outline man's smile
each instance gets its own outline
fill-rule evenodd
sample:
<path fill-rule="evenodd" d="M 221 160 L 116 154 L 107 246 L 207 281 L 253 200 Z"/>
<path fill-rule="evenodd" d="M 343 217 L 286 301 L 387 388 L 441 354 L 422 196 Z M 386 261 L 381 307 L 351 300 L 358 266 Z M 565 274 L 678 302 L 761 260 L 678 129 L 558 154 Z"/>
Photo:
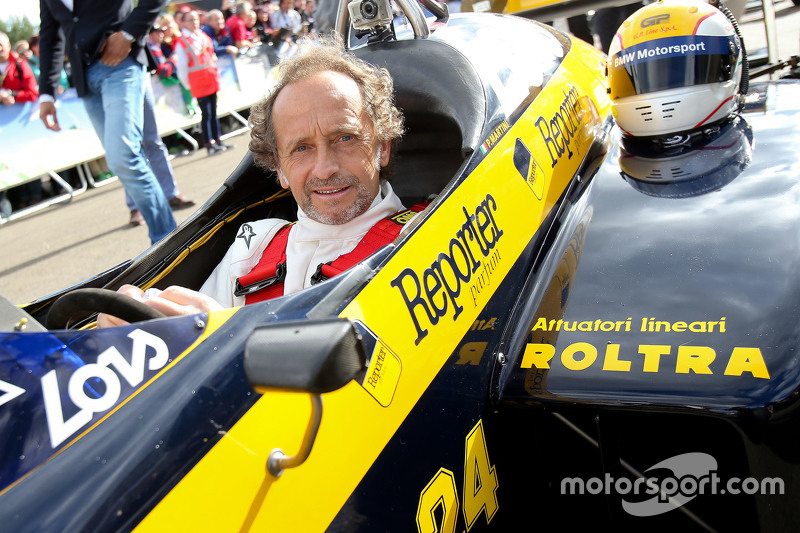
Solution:
<path fill-rule="evenodd" d="M 320 189 L 313 191 L 318 194 L 327 196 L 332 195 L 343 192 L 351 188 L 349 187 L 351 186 L 345 186 L 347 187 L 343 187 L 332 189 Z"/>

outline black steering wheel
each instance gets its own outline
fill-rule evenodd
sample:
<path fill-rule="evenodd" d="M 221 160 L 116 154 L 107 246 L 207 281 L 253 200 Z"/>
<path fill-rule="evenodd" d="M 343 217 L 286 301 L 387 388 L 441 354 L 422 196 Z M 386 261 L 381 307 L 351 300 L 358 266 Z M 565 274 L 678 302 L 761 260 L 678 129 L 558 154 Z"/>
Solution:
<path fill-rule="evenodd" d="M 132 323 L 140 321 L 166 317 L 162 313 L 133 298 L 111 290 L 98 288 L 84 288 L 71 291 L 59 297 L 52 305 L 48 313 L 45 324 L 47 329 L 66 329 L 69 325 L 72 318 L 79 313 L 90 314 L 95 312 L 108 314 Z"/>

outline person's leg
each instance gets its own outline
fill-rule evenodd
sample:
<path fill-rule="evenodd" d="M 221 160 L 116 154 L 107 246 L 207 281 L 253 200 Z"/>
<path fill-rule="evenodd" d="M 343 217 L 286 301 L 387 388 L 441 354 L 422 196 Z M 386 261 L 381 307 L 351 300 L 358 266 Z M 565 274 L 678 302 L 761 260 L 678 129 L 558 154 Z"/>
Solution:
<path fill-rule="evenodd" d="M 210 119 L 211 115 L 210 100 L 208 96 L 196 99 L 201 111 L 201 128 L 203 145 L 209 148 L 210 154 L 213 150 L 210 148 L 212 139 L 210 133 L 211 126 Z"/>
<path fill-rule="evenodd" d="M 179 193 L 172 168 L 168 158 L 168 151 L 159 134 L 154 108 L 155 102 L 149 75 L 146 75 L 145 81 L 143 131 L 143 141 L 145 154 L 150 164 L 151 168 L 168 199 L 176 197 Z"/>
<path fill-rule="evenodd" d="M 90 66 L 87 72 L 88 93 L 84 104 L 103 143 L 109 168 L 116 174 L 138 208 L 148 225 L 151 242 L 155 243 L 171 231 L 176 225 L 166 197 L 148 164 L 142 146 L 142 133 L 144 98 L 144 67 L 128 57 L 120 65 L 110 67 L 98 62 Z"/>
<path fill-rule="evenodd" d="M 172 208 L 182 208 L 194 206 L 195 202 L 180 194 L 168 156 L 168 151 L 159 134 L 155 113 L 155 102 L 150 79 L 146 74 L 145 79 L 145 86 L 143 116 L 143 138 L 144 150 L 150 166 L 167 198 Z M 137 225 L 142 223 L 141 216 L 126 190 L 126 203 L 131 213 L 131 225 Z"/>
<path fill-rule="evenodd" d="M 210 130 L 211 138 L 215 140 L 219 145 L 220 141 L 220 123 L 217 114 L 217 92 L 209 96 L 210 125 Z"/>
<path fill-rule="evenodd" d="M 211 106 L 212 119 L 211 121 L 212 135 L 218 147 L 224 151 L 234 148 L 234 146 L 229 144 L 224 143 L 221 139 L 221 128 L 217 113 L 217 99 L 218 101 L 217 93 L 210 96 L 212 97 Z"/>

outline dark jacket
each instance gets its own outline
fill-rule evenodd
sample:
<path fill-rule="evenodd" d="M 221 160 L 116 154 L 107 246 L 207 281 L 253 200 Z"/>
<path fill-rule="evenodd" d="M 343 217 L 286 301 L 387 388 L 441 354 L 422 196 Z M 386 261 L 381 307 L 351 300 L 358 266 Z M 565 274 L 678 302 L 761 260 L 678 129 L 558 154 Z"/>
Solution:
<path fill-rule="evenodd" d="M 201 28 L 203 32 L 207 34 L 212 41 L 216 55 L 218 56 L 227 55 L 228 53 L 226 46 L 233 46 L 234 44 L 229 32 L 227 28 L 223 28 L 219 35 L 216 34 L 214 29 L 209 25 L 203 25 Z"/>
<path fill-rule="evenodd" d="M 74 0 L 74 8 L 71 13 L 60 0 L 40 0 L 40 75 L 39 84 L 40 94 L 55 95 L 55 88 L 58 84 L 65 54 L 69 57 L 72 67 L 73 83 L 80 97 L 86 94 L 86 68 L 99 58 L 99 49 L 107 37 L 116 31 L 123 30 L 137 38 L 132 46 L 131 55 L 143 65 L 148 65 L 145 40 L 150 28 L 168 0 L 139 0 L 138 5 L 134 10 L 133 0 Z"/>

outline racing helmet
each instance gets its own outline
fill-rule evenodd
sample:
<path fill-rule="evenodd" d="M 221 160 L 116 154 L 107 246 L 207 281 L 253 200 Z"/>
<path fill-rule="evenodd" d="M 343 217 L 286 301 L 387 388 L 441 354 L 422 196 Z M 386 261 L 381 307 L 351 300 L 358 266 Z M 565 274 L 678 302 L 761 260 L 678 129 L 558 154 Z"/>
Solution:
<path fill-rule="evenodd" d="M 746 78 L 746 56 L 735 18 L 700 0 L 659 0 L 636 11 L 618 29 L 608 53 L 607 72 L 612 111 L 621 129 L 628 136 L 665 136 L 706 127 L 727 118 L 739 110 L 741 104 L 740 85 Z"/>
<path fill-rule="evenodd" d="M 735 117 L 718 128 L 713 128 L 714 134 L 694 136 L 692 141 L 671 147 L 633 137 L 623 138 L 620 144 L 619 164 L 622 178 L 636 190 L 646 195 L 665 198 L 683 198 L 696 196 L 720 189 L 738 176 L 750 164 L 752 156 L 753 133 L 748 123 L 742 117 Z"/>

